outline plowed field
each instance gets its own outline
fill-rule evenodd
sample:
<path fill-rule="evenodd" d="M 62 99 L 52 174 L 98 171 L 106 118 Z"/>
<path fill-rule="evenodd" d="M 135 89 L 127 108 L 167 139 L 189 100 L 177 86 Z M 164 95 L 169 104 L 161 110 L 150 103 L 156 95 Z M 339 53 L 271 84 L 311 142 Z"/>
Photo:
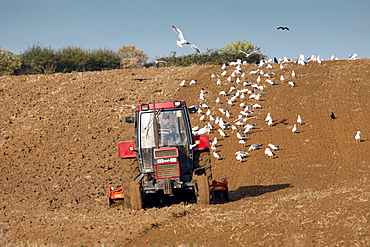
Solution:
<path fill-rule="evenodd" d="M 10 76 L 0 77 L 0 177 L 1 189 L 0 216 L 0 246 L 34 246 L 38 245 L 61 246 L 299 246 L 370 246 L 370 240 L 370 59 L 360 59 L 352 61 L 325 61 L 321 64 L 311 62 L 304 66 L 284 62 L 284 69 L 273 63 L 273 68 L 261 67 L 264 73 L 276 73 L 269 79 L 279 82 L 275 85 L 268 84 L 263 74 L 249 74 L 257 65 L 241 65 L 245 77 L 240 73 L 228 80 L 236 66 L 227 66 L 227 76 L 222 76 L 220 66 L 195 66 L 183 68 L 160 68 L 46 75 Z M 216 128 L 208 135 L 219 138 L 216 151 L 223 159 L 212 159 L 214 179 L 227 177 L 230 185 L 230 202 L 205 206 L 184 203 L 134 211 L 119 206 L 108 208 L 106 187 L 121 185 L 122 172 L 117 150 L 118 141 L 133 140 L 133 126 L 124 122 L 124 117 L 132 115 L 133 109 L 122 105 L 175 99 L 186 100 L 188 105 L 208 104 L 213 116 L 228 122 L 236 120 L 245 106 L 257 103 L 263 108 L 249 109 L 254 112 L 247 117 L 259 118 L 246 121 L 257 125 L 247 133 L 247 144 L 240 144 L 236 134 L 238 130 L 224 129 L 229 136 L 221 139 L 216 122 L 209 122 Z M 251 94 L 245 93 L 243 99 L 240 92 L 231 106 L 227 101 L 237 91 L 246 88 L 262 94 L 260 100 L 249 99 Z M 205 107 L 202 113 L 191 114 L 192 126 L 204 127 L 209 121 L 207 114 L 203 122 L 198 119 L 207 112 Z M 281 150 L 274 151 L 276 157 L 269 157 L 263 153 L 269 143 L 281 146 Z M 243 162 L 235 160 L 237 150 L 250 152 Z M 245 80 L 264 86 L 264 91 L 242 84 Z M 290 132 L 299 114 L 303 121 L 295 133 Z M 234 84 L 237 88 L 227 96 L 219 95 L 222 90 L 229 91 Z M 259 150 L 248 151 L 250 144 L 263 144 Z M 269 112 L 273 120 L 272 126 L 268 126 L 264 119 Z M 231 111 L 230 119 L 220 112 L 219 107 Z M 361 141 L 355 143 L 356 130 L 361 130 Z M 200 88 L 205 89 L 205 100 L 199 100 Z M 295 81 L 296 87 L 288 86 L 288 81 Z M 178 85 L 183 80 L 187 80 L 183 88 Z M 196 84 L 188 85 L 191 79 L 197 80 Z M 337 119 L 329 117 L 333 111 Z M 217 79 L 221 79 L 221 85 L 216 84 Z M 263 79 L 257 83 L 258 75 Z M 220 103 L 214 103 L 219 96 Z"/>

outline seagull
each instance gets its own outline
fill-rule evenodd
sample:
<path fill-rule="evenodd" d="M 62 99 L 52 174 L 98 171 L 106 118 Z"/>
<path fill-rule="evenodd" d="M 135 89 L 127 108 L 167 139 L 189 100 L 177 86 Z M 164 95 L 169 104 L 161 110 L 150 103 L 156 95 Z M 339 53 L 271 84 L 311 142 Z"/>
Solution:
<path fill-rule="evenodd" d="M 211 145 L 213 145 L 213 146 L 217 144 L 218 141 L 216 137 L 214 137 L 213 141 L 210 141 Z"/>
<path fill-rule="evenodd" d="M 237 153 L 236 160 L 237 160 L 241 162 L 243 162 L 245 158 L 245 156 L 238 154 Z"/>
<path fill-rule="evenodd" d="M 241 52 L 246 55 L 244 56 L 247 58 L 254 53 L 258 51 L 255 50 L 250 53 L 247 53 L 241 50 L 238 51 Z"/>
<path fill-rule="evenodd" d="M 270 157 L 274 157 L 276 155 L 268 148 L 266 148 L 264 152 L 264 153 Z"/>
<path fill-rule="evenodd" d="M 289 30 L 289 28 L 287 27 L 280 26 L 276 29 L 278 30 L 280 29 L 283 30 Z"/>
<path fill-rule="evenodd" d="M 180 85 L 182 88 L 185 84 L 185 80 L 183 80 L 180 82 Z"/>
<path fill-rule="evenodd" d="M 223 130 L 219 129 L 218 128 L 219 134 L 223 137 L 227 137 L 228 136 Z"/>
<path fill-rule="evenodd" d="M 194 84 L 198 81 L 194 79 L 190 81 L 189 85 L 190 85 Z"/>
<path fill-rule="evenodd" d="M 360 133 L 362 132 L 358 131 L 357 132 L 357 133 L 355 137 L 355 141 L 358 142 L 362 141 L 361 140 Z"/>
<path fill-rule="evenodd" d="M 302 124 L 302 120 L 300 115 L 299 114 L 297 118 L 297 122 L 300 126 Z"/>
<path fill-rule="evenodd" d="M 205 93 L 201 92 L 200 93 L 199 99 L 201 100 L 205 100 L 204 94 Z"/>
<path fill-rule="evenodd" d="M 261 108 L 263 107 L 259 104 L 255 103 L 256 104 L 252 104 L 250 105 L 254 108 Z"/>
<path fill-rule="evenodd" d="M 271 119 L 272 119 L 270 115 L 270 113 L 268 113 L 264 120 L 267 122 L 268 121 Z"/>
<path fill-rule="evenodd" d="M 297 130 L 296 124 L 294 124 L 293 128 L 291 130 L 292 133 L 295 133 Z"/>
<path fill-rule="evenodd" d="M 271 127 L 273 124 L 273 122 L 271 118 L 267 121 L 268 126 Z"/>
<path fill-rule="evenodd" d="M 358 58 L 355 57 L 359 56 L 355 53 L 351 55 L 350 55 L 348 59 L 350 60 L 354 60 Z"/>
<path fill-rule="evenodd" d="M 222 155 L 215 152 L 213 152 L 213 156 L 217 159 L 219 159 L 223 156 Z"/>
<path fill-rule="evenodd" d="M 259 149 L 262 145 L 263 144 L 251 144 L 248 150 L 248 151 L 255 150 Z"/>
<path fill-rule="evenodd" d="M 274 85 L 278 84 L 278 82 L 270 79 L 266 79 L 266 83 L 267 82 L 272 85 Z"/>
<path fill-rule="evenodd" d="M 240 142 L 239 143 L 243 145 L 247 143 L 249 141 L 242 139 L 238 141 Z"/>
<path fill-rule="evenodd" d="M 271 64 L 265 64 L 266 68 L 272 69 L 273 68 Z"/>
<path fill-rule="evenodd" d="M 167 63 L 167 61 L 160 61 L 152 59 L 147 60 L 150 61 L 154 62 L 157 66 L 158 64 L 159 63 Z"/>
<path fill-rule="evenodd" d="M 209 106 L 208 105 L 204 103 L 200 103 L 199 106 L 200 107 L 205 108 L 209 108 Z"/>
<path fill-rule="evenodd" d="M 296 73 L 295 75 L 294 69 L 291 74 L 292 77 L 295 77 Z"/>
<path fill-rule="evenodd" d="M 292 82 L 294 81 L 290 81 L 287 83 L 293 87 L 296 86 L 296 83 Z"/>
<path fill-rule="evenodd" d="M 279 150 L 283 147 L 269 143 L 268 145 L 271 149 L 275 150 Z"/>
<path fill-rule="evenodd" d="M 190 45 L 193 50 L 199 53 L 200 53 L 199 49 L 193 44 L 189 42 L 186 40 L 185 39 L 180 29 L 179 29 L 173 25 L 171 25 L 171 26 L 178 35 L 178 36 L 180 40 L 177 41 L 177 45 L 178 47 L 182 47 L 185 43 L 186 44 Z"/>
<path fill-rule="evenodd" d="M 251 71 L 250 70 L 250 74 L 256 74 L 259 70 L 260 69 L 255 69 Z"/>
<path fill-rule="evenodd" d="M 261 82 L 261 77 L 259 75 L 256 80 L 258 84 L 259 83 Z"/>
<path fill-rule="evenodd" d="M 247 138 L 249 137 L 247 135 L 243 135 L 239 133 L 236 133 L 238 139 L 242 139 Z"/>
<path fill-rule="evenodd" d="M 234 154 L 237 155 L 245 156 L 250 154 L 249 153 L 244 151 L 238 151 Z"/>

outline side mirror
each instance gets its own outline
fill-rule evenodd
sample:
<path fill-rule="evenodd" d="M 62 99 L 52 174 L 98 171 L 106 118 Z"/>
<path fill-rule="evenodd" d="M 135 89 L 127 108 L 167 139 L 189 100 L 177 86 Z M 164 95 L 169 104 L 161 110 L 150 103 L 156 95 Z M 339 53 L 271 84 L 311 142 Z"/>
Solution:
<path fill-rule="evenodd" d="M 126 117 L 125 120 L 126 123 L 134 123 L 134 117 Z"/>
<path fill-rule="evenodd" d="M 192 114 L 197 112 L 197 110 L 195 106 L 192 106 L 188 108 L 189 113 Z"/>

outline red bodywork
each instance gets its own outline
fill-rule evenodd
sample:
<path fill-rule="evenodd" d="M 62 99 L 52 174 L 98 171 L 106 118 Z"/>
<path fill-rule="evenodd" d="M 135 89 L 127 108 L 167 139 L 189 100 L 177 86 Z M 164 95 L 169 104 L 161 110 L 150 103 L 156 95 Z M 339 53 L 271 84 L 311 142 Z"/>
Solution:
<path fill-rule="evenodd" d="M 123 141 L 118 143 L 118 149 L 120 158 L 132 158 L 136 157 L 135 146 L 135 142 L 133 141 Z"/>
<path fill-rule="evenodd" d="M 213 181 L 213 191 L 228 191 L 228 183 L 227 178 L 223 178 L 221 182 L 214 180 Z"/>
<path fill-rule="evenodd" d="M 199 151 L 206 150 L 210 148 L 209 136 L 205 135 L 194 135 L 193 137 L 192 135 L 193 142 L 194 144 L 198 143 L 199 144 L 194 147 L 194 151 Z"/>
<path fill-rule="evenodd" d="M 114 200 L 120 199 L 124 199 L 124 191 L 123 187 L 119 187 L 118 189 L 114 189 L 114 187 L 109 186 L 108 189 L 108 198 Z"/>

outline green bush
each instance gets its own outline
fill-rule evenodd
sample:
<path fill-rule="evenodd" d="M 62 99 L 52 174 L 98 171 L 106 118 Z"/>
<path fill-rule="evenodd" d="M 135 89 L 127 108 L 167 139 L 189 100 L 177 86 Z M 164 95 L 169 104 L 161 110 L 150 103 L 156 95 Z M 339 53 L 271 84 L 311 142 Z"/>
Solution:
<path fill-rule="evenodd" d="M 57 62 L 57 70 L 58 72 L 67 73 L 74 71 L 85 71 L 87 63 L 88 63 L 89 59 L 89 55 L 88 51 L 78 47 L 68 46 L 69 47 L 64 47 L 59 50 L 56 52 Z"/>
<path fill-rule="evenodd" d="M 0 48 L 0 75 L 11 75 L 15 74 L 15 71 L 19 69 L 21 66 L 21 60 L 19 56 L 15 55 L 9 51 L 8 50 L 4 50 Z"/>
<path fill-rule="evenodd" d="M 117 53 L 111 50 L 103 49 L 99 49 L 89 50 L 71 46 L 58 49 L 60 50 L 55 50 L 50 47 L 48 48 L 44 48 L 39 45 L 34 45 L 28 48 L 21 56 L 22 66 L 20 72 L 22 74 L 44 74 L 61 72 L 62 73 L 66 73 L 74 71 L 90 71 L 116 69 L 120 67 L 121 58 Z"/>
<path fill-rule="evenodd" d="M 41 74 L 56 73 L 56 64 L 57 58 L 55 52 L 51 47 L 47 48 L 44 48 L 36 44 L 26 50 L 23 54 L 20 55 L 22 61 L 21 74 Z"/>
<path fill-rule="evenodd" d="M 87 65 L 86 64 L 87 70 L 88 70 L 92 71 L 103 70 L 120 69 L 120 65 L 121 59 L 119 55 L 113 51 L 104 49 L 105 50 L 99 49 L 94 49 L 96 50 L 91 50 L 89 53 Z"/>

